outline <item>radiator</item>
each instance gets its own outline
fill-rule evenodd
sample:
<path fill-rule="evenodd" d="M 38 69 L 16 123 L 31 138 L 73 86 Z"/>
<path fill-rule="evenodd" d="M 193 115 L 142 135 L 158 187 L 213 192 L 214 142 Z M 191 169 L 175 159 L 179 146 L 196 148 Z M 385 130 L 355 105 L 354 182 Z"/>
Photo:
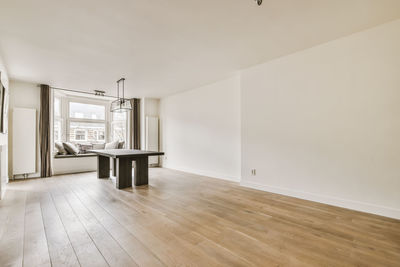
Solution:
<path fill-rule="evenodd" d="M 159 151 L 159 121 L 158 117 L 154 117 L 146 116 L 146 124 L 145 131 L 146 135 L 145 140 L 145 150 L 150 151 Z M 150 157 L 149 158 L 149 164 L 154 165 L 159 165 L 159 157 L 157 156 L 152 156 Z"/>
<path fill-rule="evenodd" d="M 13 140 L 12 144 L 13 152 L 13 175 L 36 173 L 36 109 L 16 108 L 13 111 L 13 135 L 12 133 Z"/>

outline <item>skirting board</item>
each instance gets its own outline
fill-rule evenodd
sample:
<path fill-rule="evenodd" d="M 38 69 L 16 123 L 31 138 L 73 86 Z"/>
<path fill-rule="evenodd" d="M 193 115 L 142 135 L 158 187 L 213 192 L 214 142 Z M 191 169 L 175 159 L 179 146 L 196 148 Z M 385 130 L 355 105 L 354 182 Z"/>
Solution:
<path fill-rule="evenodd" d="M 246 181 L 241 181 L 239 185 L 246 187 L 263 191 L 294 197 L 307 200 L 321 203 L 340 207 L 357 211 L 365 212 L 396 219 L 400 219 L 400 209 L 396 209 L 394 208 L 381 206 L 368 203 L 345 199 L 338 198 L 329 196 L 325 196 L 312 193 L 297 191 L 285 188 L 273 186 L 264 185 L 252 182 Z"/>
<path fill-rule="evenodd" d="M 192 169 L 166 165 L 165 164 L 161 167 L 184 172 L 185 172 L 198 175 L 205 176 L 212 178 L 215 178 L 229 181 L 234 182 L 239 182 L 240 180 L 240 178 L 213 172 L 197 170 Z"/>
<path fill-rule="evenodd" d="M 26 179 L 31 179 L 39 178 L 41 177 L 39 172 L 34 173 L 28 174 L 27 175 Z M 20 175 L 16 175 L 12 177 L 13 178 L 9 180 L 11 181 L 12 180 L 24 180 L 25 178 L 24 179 L 23 175 L 19 174 Z"/>

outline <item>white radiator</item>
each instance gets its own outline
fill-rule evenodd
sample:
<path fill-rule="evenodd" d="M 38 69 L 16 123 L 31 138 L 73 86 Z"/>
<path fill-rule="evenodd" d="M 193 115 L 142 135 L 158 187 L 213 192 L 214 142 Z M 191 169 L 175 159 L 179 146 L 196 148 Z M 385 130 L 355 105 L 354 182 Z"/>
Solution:
<path fill-rule="evenodd" d="M 146 125 L 145 130 L 146 128 L 145 146 L 145 150 L 150 151 L 159 151 L 159 121 L 158 117 L 152 117 L 146 116 Z M 149 164 L 156 165 L 160 164 L 159 163 L 159 157 L 157 156 L 152 156 L 150 157 L 149 158 Z"/>
<path fill-rule="evenodd" d="M 16 108 L 13 111 L 13 135 L 12 133 L 13 141 L 12 143 L 13 147 L 13 175 L 36 173 L 36 109 Z"/>

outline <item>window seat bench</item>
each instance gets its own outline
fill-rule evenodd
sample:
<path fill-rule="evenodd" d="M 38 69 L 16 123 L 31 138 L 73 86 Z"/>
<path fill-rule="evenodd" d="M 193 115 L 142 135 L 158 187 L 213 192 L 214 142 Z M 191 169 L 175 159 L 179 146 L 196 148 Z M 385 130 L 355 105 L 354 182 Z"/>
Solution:
<path fill-rule="evenodd" d="M 97 155 L 92 153 L 85 153 L 87 154 L 70 155 L 72 154 L 64 155 L 55 155 L 53 159 L 53 173 L 56 175 L 66 174 L 70 174 L 84 172 L 97 171 Z"/>
<path fill-rule="evenodd" d="M 73 155 L 75 154 L 59 155 L 55 155 L 54 157 L 55 159 L 66 158 L 74 158 L 91 157 L 96 157 L 97 155 L 93 153 L 84 153 L 86 154 L 81 154 Z"/>

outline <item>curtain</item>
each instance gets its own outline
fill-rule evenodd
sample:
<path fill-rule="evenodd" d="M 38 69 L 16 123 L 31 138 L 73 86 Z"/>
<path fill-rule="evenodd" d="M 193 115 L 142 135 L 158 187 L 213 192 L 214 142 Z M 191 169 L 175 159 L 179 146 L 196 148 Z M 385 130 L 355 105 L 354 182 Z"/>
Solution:
<path fill-rule="evenodd" d="M 40 146 L 40 171 L 41 177 L 48 177 L 52 176 L 51 161 L 51 148 L 50 113 L 50 89 L 49 85 L 45 85 L 41 84 L 40 87 L 40 120 L 39 124 Z"/>
<path fill-rule="evenodd" d="M 141 144 L 140 127 L 140 99 L 130 99 L 132 107 L 131 114 L 130 132 L 131 140 L 131 148 L 136 149 L 140 149 Z"/>

